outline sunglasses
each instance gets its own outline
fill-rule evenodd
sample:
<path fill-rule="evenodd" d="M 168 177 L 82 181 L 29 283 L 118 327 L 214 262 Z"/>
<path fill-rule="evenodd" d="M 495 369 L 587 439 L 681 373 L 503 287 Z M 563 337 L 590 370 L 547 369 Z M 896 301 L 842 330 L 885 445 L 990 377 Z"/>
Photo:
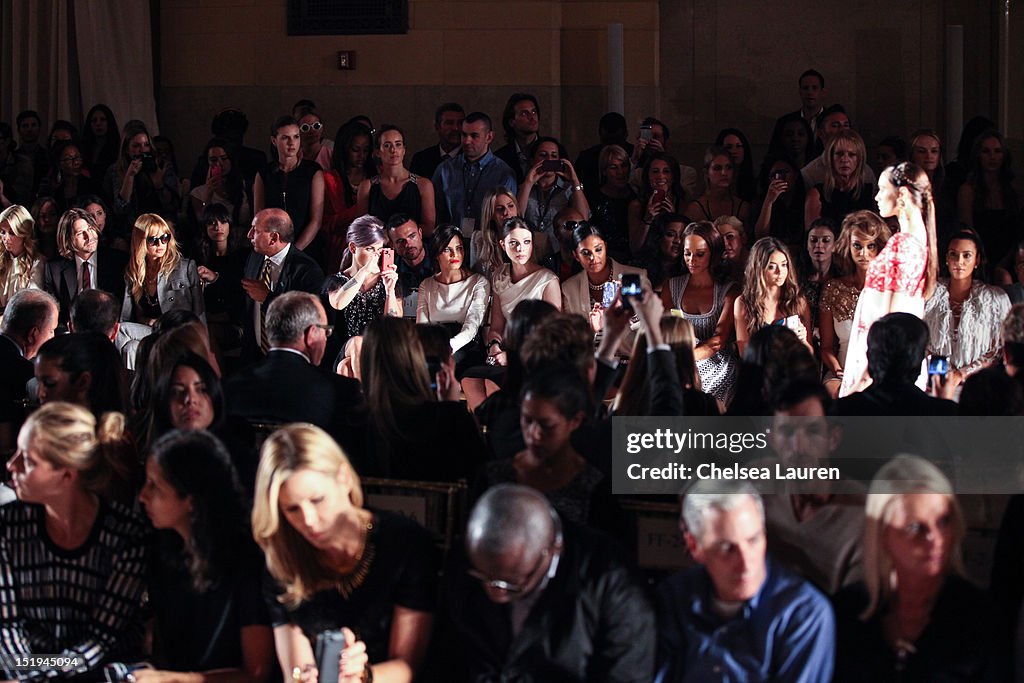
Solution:
<path fill-rule="evenodd" d="M 311 131 L 319 131 L 323 128 L 323 124 L 320 122 L 315 122 L 311 124 L 305 123 L 300 125 L 299 128 L 301 133 L 307 133 Z"/>
<path fill-rule="evenodd" d="M 151 246 L 155 246 L 159 244 L 163 244 L 165 245 L 169 243 L 171 236 L 169 233 L 164 233 L 163 235 L 157 236 L 148 236 L 146 239 L 147 245 Z"/>

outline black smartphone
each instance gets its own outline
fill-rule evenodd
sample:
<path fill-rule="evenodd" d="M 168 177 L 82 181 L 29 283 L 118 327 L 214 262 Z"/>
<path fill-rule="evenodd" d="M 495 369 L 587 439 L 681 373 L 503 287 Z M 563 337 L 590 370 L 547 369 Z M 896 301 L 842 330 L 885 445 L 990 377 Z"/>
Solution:
<path fill-rule="evenodd" d="M 644 125 L 640 127 L 640 139 L 648 141 L 652 139 L 652 125 Z"/>
<path fill-rule="evenodd" d="M 622 297 L 638 297 L 642 295 L 641 279 L 639 274 L 626 273 L 621 276 L 622 288 Z"/>
<path fill-rule="evenodd" d="M 442 364 L 440 359 L 434 356 L 428 356 L 426 359 L 429 378 L 431 389 L 432 391 L 436 392 L 438 387 L 437 380 L 437 374 L 442 370 Z"/>
<path fill-rule="evenodd" d="M 315 651 L 319 681 L 337 681 L 339 677 L 339 663 L 340 655 L 345 646 L 345 638 L 342 630 L 332 630 L 321 631 L 317 636 Z"/>
<path fill-rule="evenodd" d="M 556 173 L 564 171 L 564 165 L 561 159 L 549 159 L 542 162 L 539 171 L 542 173 L 554 172 Z"/>
<path fill-rule="evenodd" d="M 945 377 L 949 370 L 949 363 L 947 357 L 940 355 L 930 355 L 928 362 L 928 375 L 939 375 Z"/>
<path fill-rule="evenodd" d="M 141 170 L 148 173 L 156 172 L 157 164 L 155 157 L 151 154 L 143 154 L 136 157 L 142 160 Z"/>
<path fill-rule="evenodd" d="M 787 176 L 786 170 L 775 170 L 771 175 L 771 180 L 780 180 L 785 181 Z"/>

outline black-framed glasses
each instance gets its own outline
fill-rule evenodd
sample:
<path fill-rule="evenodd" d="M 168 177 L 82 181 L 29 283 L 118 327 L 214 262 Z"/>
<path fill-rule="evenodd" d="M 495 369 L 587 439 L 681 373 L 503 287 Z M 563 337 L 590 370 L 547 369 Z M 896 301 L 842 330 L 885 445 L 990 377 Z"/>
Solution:
<path fill-rule="evenodd" d="M 565 221 L 562 225 L 562 229 L 566 231 L 573 232 L 578 228 L 583 227 L 589 225 L 586 221 Z"/>
<path fill-rule="evenodd" d="M 72 163 L 81 162 L 83 159 L 81 155 L 77 155 L 73 156 L 68 156 L 61 158 L 61 163 Z"/>
<path fill-rule="evenodd" d="M 301 133 L 307 133 L 311 131 L 320 131 L 323 127 L 323 123 L 318 121 L 311 124 L 307 123 L 302 123 L 299 127 Z"/>
<path fill-rule="evenodd" d="M 148 236 L 146 239 L 147 245 L 151 246 L 155 246 L 159 244 L 163 244 L 165 245 L 169 243 L 171 236 L 168 232 L 158 236 Z"/>
<path fill-rule="evenodd" d="M 325 333 L 325 337 L 330 337 L 334 330 L 334 325 L 324 324 L 315 324 L 312 326 L 322 329 Z"/>

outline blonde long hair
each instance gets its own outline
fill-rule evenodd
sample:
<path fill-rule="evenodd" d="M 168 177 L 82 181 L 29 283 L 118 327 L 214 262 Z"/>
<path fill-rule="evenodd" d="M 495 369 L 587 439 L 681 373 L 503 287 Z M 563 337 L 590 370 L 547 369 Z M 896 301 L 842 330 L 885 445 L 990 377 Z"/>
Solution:
<path fill-rule="evenodd" d="M 147 238 L 169 233 L 170 237 L 165 254 L 160 263 L 159 274 L 168 275 L 177 267 L 181 259 L 180 251 L 175 237 L 173 228 L 160 215 L 148 213 L 140 215 L 134 225 L 131 236 L 130 257 L 126 275 L 132 298 L 136 301 L 141 299 L 147 275 L 146 252 Z"/>
<path fill-rule="evenodd" d="M 496 223 L 494 219 L 494 208 L 497 201 L 500 197 L 507 197 L 516 202 L 516 196 L 507 188 L 503 186 L 492 188 L 487 190 L 482 201 L 480 223 L 479 228 L 482 232 L 482 238 L 480 252 L 477 258 L 477 270 L 487 277 L 491 277 L 500 270 L 505 261 L 504 253 L 499 244 L 502 234 L 502 225 Z"/>
<path fill-rule="evenodd" d="M 293 608 L 320 590 L 334 588 L 339 585 L 337 572 L 324 566 L 318 550 L 306 541 L 281 513 L 279 499 L 281 486 L 299 470 L 311 470 L 333 478 L 341 474 L 350 481 L 349 499 L 354 507 L 362 508 L 363 494 L 360 480 L 345 453 L 327 433 L 314 425 L 297 423 L 281 427 L 265 441 L 261 449 L 255 489 L 256 493 L 252 514 L 253 537 L 266 556 L 268 570 L 286 589 L 279 601 Z"/>
<path fill-rule="evenodd" d="M 32 271 L 32 265 L 38 257 L 38 253 L 34 233 L 35 222 L 30 213 L 25 207 L 18 205 L 12 205 L 0 212 L 0 225 L 6 224 L 11 233 L 23 240 L 23 253 L 15 258 L 0 242 L 0 281 L 6 281 L 15 269 L 15 265 L 20 263 L 21 267 L 16 281 L 10 291 L 14 292 L 26 288 L 31 284 Z"/>
<path fill-rule="evenodd" d="M 825 168 L 825 174 L 823 186 L 823 198 L 826 202 L 831 200 L 832 194 L 836 187 L 835 171 L 833 165 L 834 156 L 840 144 L 851 146 L 853 152 L 857 153 L 857 165 L 853 173 L 855 181 L 852 193 L 853 198 L 859 199 L 864 186 L 863 179 L 863 173 L 866 162 L 866 148 L 863 139 L 856 131 L 847 128 L 841 130 L 831 138 L 825 148 L 824 154 Z"/>
<path fill-rule="evenodd" d="M 898 503 L 904 495 L 927 493 L 942 494 L 949 503 L 952 522 L 952 536 L 947 567 L 954 575 L 966 576 L 961 554 L 961 549 L 966 527 L 962 511 L 948 478 L 934 464 L 918 456 L 900 455 L 887 463 L 877 472 L 870 486 L 865 505 L 865 523 L 863 545 L 863 570 L 870 601 L 860 618 L 866 621 L 887 602 L 896 588 L 893 561 L 884 550 L 882 539 L 886 527 L 892 520 Z"/>

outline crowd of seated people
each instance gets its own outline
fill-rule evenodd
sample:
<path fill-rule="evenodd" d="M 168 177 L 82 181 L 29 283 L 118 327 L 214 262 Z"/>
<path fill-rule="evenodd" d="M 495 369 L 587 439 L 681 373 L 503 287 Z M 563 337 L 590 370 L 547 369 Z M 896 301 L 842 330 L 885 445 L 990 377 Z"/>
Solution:
<path fill-rule="evenodd" d="M 40 115 L 28 110 L 0 128 L 0 441 L 7 485 L 0 484 L 0 680 L 100 679 L 106 665 L 147 663 L 122 677 L 132 683 L 318 683 L 318 634 L 331 630 L 344 646 L 330 670 L 340 683 L 413 681 L 1006 680 L 1015 665 L 1024 671 L 1024 628 L 1018 629 L 1024 575 L 1024 504 L 1008 506 L 989 595 L 965 578 L 961 503 L 941 469 L 916 456 L 887 462 L 856 489 L 764 494 L 736 482 L 701 482 L 682 495 L 679 528 L 692 567 L 651 587 L 622 545 L 635 531 L 612 488 L 613 416 L 759 416 L 773 421 L 772 448 L 782 462 L 803 466 L 828 461 L 840 439 L 832 415 L 1024 415 L 1024 303 L 1024 215 L 1004 138 L 986 119 L 972 119 L 949 166 L 939 136 L 929 128 L 881 142 L 877 170 L 843 106 L 827 103 L 824 76 L 811 69 L 799 76 L 800 109 L 779 118 L 762 160 L 743 131 L 725 126 L 698 160 L 670 155 L 668 125 L 649 116 L 631 138 L 620 114 L 600 117 L 600 142 L 571 160 L 531 93 L 513 93 L 499 120 L 452 102 L 437 107 L 434 140 L 410 159 L 403 130 L 355 115 L 329 139 L 325 114 L 307 99 L 265 126 L 270 155 L 244 145 L 249 120 L 237 109 L 218 112 L 189 179 L 166 139 L 151 138 L 144 121 L 119 123 L 106 105 L 93 106 L 80 129 L 61 121 L 44 145 Z M 371 503 L 368 489 L 380 481 L 463 483 L 469 499 L 456 538 L 441 553 L 424 527 Z M 18 659 L 42 653 L 66 657 L 22 667 Z"/>

